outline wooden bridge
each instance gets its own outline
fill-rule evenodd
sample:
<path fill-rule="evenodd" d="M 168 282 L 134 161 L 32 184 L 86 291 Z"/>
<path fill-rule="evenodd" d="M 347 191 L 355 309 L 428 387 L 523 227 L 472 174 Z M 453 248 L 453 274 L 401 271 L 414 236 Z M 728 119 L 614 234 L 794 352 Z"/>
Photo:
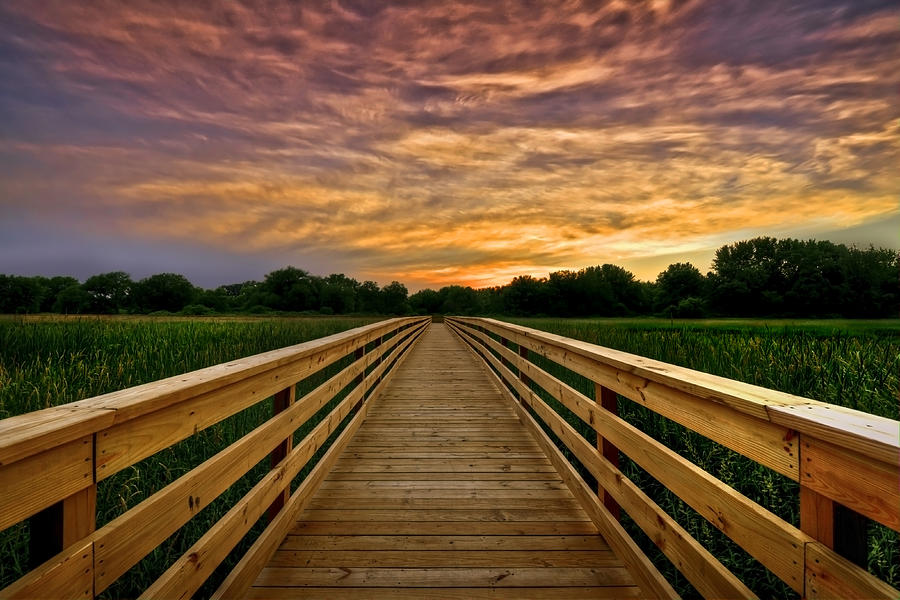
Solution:
<path fill-rule="evenodd" d="M 754 594 L 617 467 L 622 452 L 804 598 L 898 598 L 898 592 L 853 563 L 859 530 L 871 520 L 896 530 L 900 527 L 900 423 L 882 418 L 717 377 L 491 319 L 455 318 L 433 324 L 426 318 L 400 318 L 99 397 L 0 421 L 0 530 L 29 520 L 33 569 L 0 593 L 0 598 L 95 598 L 269 455 L 272 468 L 145 591 L 145 598 L 190 598 L 258 522 L 267 524 L 211 596 L 215 598 L 504 598 L 674 598 L 676 592 L 618 522 L 620 511 L 627 513 L 702 596 L 709 598 L 751 598 Z M 617 395 L 624 396 L 799 483 L 800 523 L 787 523 L 616 415 Z M 205 428 L 272 397 L 272 418 L 107 524 L 97 527 L 96 490 L 106 479 Z M 565 369 L 594 382 L 593 398 L 550 374 Z M 337 373 L 298 398 L 297 383 L 330 366 Z M 599 492 L 585 483 L 584 472 L 598 482 Z"/>

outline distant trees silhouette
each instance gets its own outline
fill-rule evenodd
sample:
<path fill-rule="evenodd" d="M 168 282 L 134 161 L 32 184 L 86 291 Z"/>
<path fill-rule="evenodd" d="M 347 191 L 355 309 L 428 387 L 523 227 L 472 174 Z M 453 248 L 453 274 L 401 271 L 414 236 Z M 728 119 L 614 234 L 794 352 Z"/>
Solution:
<path fill-rule="evenodd" d="M 372 281 L 359 282 L 340 273 L 321 277 L 291 266 L 268 273 L 262 281 L 249 281 L 207 289 L 195 287 L 182 274 L 159 273 L 135 282 L 127 273 L 118 271 L 91 276 L 83 284 L 71 277 L 28 277 L 0 274 L 0 313 L 179 313 L 196 315 L 233 312 L 260 314 L 275 312 L 332 314 L 483 314 L 568 317 L 654 315 L 670 317 L 738 316 L 829 317 L 896 317 L 900 308 L 900 255 L 894 250 L 872 247 L 864 249 L 823 241 L 760 237 L 723 246 L 716 251 L 711 270 L 706 276 L 690 263 L 672 263 L 652 282 L 637 281 L 631 272 L 613 264 L 550 273 L 547 278 L 516 277 L 506 285 L 479 289 L 454 285 L 435 290 L 425 289 L 410 295 L 404 284 L 395 281 L 382 287 Z"/>

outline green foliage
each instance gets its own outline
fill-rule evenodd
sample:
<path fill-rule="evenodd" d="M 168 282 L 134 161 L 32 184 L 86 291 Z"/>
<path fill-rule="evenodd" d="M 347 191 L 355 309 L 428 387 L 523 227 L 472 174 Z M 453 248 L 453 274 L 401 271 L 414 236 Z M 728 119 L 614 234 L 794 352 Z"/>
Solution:
<path fill-rule="evenodd" d="M 182 275 L 171 273 L 163 273 L 150 276 L 138 282 L 133 288 L 134 301 L 136 305 L 148 312 L 162 310 L 173 312 L 177 312 L 193 301 L 195 291 L 193 285 Z"/>
<path fill-rule="evenodd" d="M 59 292 L 53 305 L 54 312 L 65 314 L 79 314 L 87 311 L 92 301 L 91 295 L 80 285 L 76 283 L 65 288 Z"/>
<path fill-rule="evenodd" d="M 134 285 L 129 274 L 119 271 L 91 276 L 81 285 L 90 297 L 89 312 L 97 314 L 117 314 L 128 306 Z"/>
<path fill-rule="evenodd" d="M 698 269 L 689 263 L 675 263 L 666 268 L 656 279 L 656 293 L 654 304 L 656 311 L 666 311 L 674 307 L 678 307 L 680 303 L 689 298 L 695 298 L 701 301 L 705 291 L 706 281 Z M 687 317 L 696 316 L 702 316 L 702 310 L 700 314 L 694 315 L 678 314 L 674 315 Z"/>

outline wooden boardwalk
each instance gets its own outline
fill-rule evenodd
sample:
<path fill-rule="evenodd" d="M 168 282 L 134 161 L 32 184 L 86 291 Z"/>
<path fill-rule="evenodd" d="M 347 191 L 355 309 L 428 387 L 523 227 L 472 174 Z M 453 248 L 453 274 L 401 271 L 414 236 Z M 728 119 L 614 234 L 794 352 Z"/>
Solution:
<path fill-rule="evenodd" d="M 368 412 L 368 416 L 267 566 L 261 571 L 247 598 L 562 598 L 635 597 L 642 595 L 631 575 L 610 548 L 488 374 L 483 365 L 443 324 L 432 324 Z"/>

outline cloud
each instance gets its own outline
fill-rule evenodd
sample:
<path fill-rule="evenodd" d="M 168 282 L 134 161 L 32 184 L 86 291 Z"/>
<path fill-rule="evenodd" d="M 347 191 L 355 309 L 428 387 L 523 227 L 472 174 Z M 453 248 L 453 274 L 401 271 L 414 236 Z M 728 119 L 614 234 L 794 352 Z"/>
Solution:
<path fill-rule="evenodd" d="M 700 253 L 749 231 L 833 231 L 896 213 L 900 151 L 896 101 L 900 40 L 895 7 L 879 2 L 724 3 L 706 2 L 491 3 L 461 2 L 362 3 L 342 1 L 298 3 L 284 1 L 203 5 L 146 1 L 118 5 L 60 2 L 3 5 L 0 109 L 7 115 L 0 127 L 1 215 L 66 231 L 65 239 L 113 237 L 111 231 L 128 231 L 147 245 L 200 244 L 209 251 L 271 257 L 283 264 L 309 259 L 359 277 L 387 280 L 406 277 L 419 284 L 495 283 L 514 275 L 620 261 L 651 265 L 653 256 Z"/>

